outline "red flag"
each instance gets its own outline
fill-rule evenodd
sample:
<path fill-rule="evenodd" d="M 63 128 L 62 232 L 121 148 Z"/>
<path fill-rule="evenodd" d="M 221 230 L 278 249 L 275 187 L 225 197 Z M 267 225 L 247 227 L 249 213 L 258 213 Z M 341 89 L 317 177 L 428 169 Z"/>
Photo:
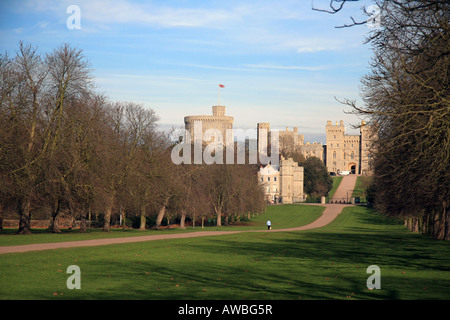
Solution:
<path fill-rule="evenodd" d="M 221 84 L 219 84 L 219 87 L 224 88 L 225 86 Z"/>

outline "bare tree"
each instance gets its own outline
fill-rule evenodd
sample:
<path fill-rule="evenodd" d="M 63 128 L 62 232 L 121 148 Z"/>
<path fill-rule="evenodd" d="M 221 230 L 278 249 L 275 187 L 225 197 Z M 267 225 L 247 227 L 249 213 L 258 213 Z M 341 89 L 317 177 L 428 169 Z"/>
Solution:
<path fill-rule="evenodd" d="M 377 3 L 382 10 L 381 28 L 373 30 L 366 41 L 374 47 L 374 57 L 371 63 L 371 72 L 363 80 L 363 93 L 365 106 L 357 106 L 354 101 L 348 100 L 342 101 L 352 107 L 352 112 L 370 119 L 371 124 L 378 128 L 378 138 L 374 146 L 375 189 L 376 193 L 375 198 L 378 208 L 384 213 L 405 218 L 409 228 L 432 234 L 436 239 L 450 239 L 449 223 L 450 139 L 449 65 L 450 61 L 450 4 L 446 1 L 432 0 L 400 1 L 378 1 Z M 338 6 L 336 12 L 343 8 Z"/>

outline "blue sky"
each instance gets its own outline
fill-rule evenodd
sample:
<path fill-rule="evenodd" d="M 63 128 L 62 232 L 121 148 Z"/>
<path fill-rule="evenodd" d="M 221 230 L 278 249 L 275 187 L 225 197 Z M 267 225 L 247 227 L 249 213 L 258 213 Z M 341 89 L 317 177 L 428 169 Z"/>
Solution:
<path fill-rule="evenodd" d="M 13 56 L 20 40 L 38 47 L 40 52 L 48 52 L 63 43 L 68 43 L 83 50 L 92 67 L 98 89 L 112 100 L 133 101 L 154 109 L 158 113 L 161 127 L 182 126 L 184 115 L 211 114 L 211 106 L 217 104 L 219 83 L 224 84 L 220 97 L 221 104 L 227 106 L 227 114 L 235 117 L 235 128 L 255 128 L 257 122 L 270 122 L 272 128 L 298 127 L 308 140 L 308 134 L 324 133 L 326 121 L 344 120 L 349 132 L 351 124 L 357 124 L 361 119 L 344 113 L 348 108 L 337 102 L 335 98 L 361 100 L 359 92 L 361 78 L 367 73 L 371 54 L 369 46 L 362 43 L 369 30 L 366 26 L 340 29 L 334 27 L 349 22 L 349 16 L 364 19 L 361 7 L 371 1 L 363 1 L 350 5 L 341 13 L 334 15 L 312 11 L 312 2 L 316 8 L 327 8 L 329 0 L 279 0 L 221 0 L 190 1 L 186 0 L 151 1 L 124 0 L 114 1 L 97 0 L 27 1 L 0 1 L 0 50 Z M 81 29 L 67 29 L 66 22 L 70 15 L 66 12 L 69 5 L 77 5 L 80 9 Z"/>

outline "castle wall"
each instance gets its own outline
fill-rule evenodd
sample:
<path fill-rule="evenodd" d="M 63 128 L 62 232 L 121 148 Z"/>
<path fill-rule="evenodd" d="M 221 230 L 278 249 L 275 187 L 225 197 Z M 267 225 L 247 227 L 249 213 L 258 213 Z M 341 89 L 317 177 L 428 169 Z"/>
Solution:
<path fill-rule="evenodd" d="M 212 106 L 213 115 L 206 115 L 186 116 L 184 119 L 185 125 L 185 129 L 191 136 L 191 141 L 198 139 L 203 140 L 204 132 L 210 129 L 218 130 L 220 132 L 222 139 L 221 143 L 226 143 L 226 129 L 233 129 L 233 124 L 234 118 L 230 116 L 225 116 L 225 106 Z M 202 127 L 202 138 L 194 136 L 194 127 L 195 123 L 201 123 Z M 232 139 L 234 137 L 227 137 Z"/>
<path fill-rule="evenodd" d="M 333 125 L 331 121 L 327 121 L 326 130 L 327 141 L 326 158 L 326 165 L 329 172 L 334 172 L 338 173 L 344 171 L 349 171 L 356 174 L 370 174 L 370 167 L 369 163 L 370 153 L 370 147 L 372 138 L 368 132 L 371 132 L 370 127 L 363 122 L 361 124 L 361 135 L 351 135 L 345 134 L 345 127 L 342 120 L 334 125 Z"/>
<path fill-rule="evenodd" d="M 275 199 L 280 201 L 284 204 L 287 204 L 297 202 L 304 202 L 304 172 L 303 167 L 299 167 L 297 162 L 294 162 L 292 158 L 285 159 L 281 156 L 279 170 L 274 169 L 270 164 L 265 167 L 261 167 L 258 173 L 258 178 L 263 187 L 266 197 L 270 201 Z"/>

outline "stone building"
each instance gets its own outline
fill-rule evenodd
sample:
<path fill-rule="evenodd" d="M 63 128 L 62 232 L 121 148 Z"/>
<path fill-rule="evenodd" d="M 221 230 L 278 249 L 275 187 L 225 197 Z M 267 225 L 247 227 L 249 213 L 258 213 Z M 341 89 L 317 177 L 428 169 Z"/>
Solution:
<path fill-rule="evenodd" d="M 217 130 L 221 133 L 221 140 L 217 141 L 217 142 L 225 144 L 226 138 L 233 139 L 233 137 L 226 137 L 226 129 L 233 129 L 233 124 L 234 118 L 231 116 L 225 116 L 226 106 L 212 106 L 212 115 L 200 115 L 188 116 L 184 117 L 185 127 L 186 132 L 190 133 L 192 142 L 197 139 L 203 140 L 204 135 L 206 131 L 210 129 Z M 198 133 L 194 135 L 194 126 L 196 125 L 200 128 L 201 126 L 201 138 Z"/>
<path fill-rule="evenodd" d="M 258 173 L 258 179 L 263 188 L 267 201 L 274 203 L 287 203 L 302 202 L 306 199 L 303 190 L 304 180 L 303 182 L 304 176 L 303 167 L 298 166 L 298 163 L 291 158 L 286 159 L 281 156 L 279 167 L 269 164 L 264 167 L 261 167 Z"/>
<path fill-rule="evenodd" d="M 306 159 L 307 158 L 314 156 L 324 161 L 324 146 L 320 143 L 316 143 L 304 142 L 304 135 L 298 133 L 298 127 L 294 127 L 292 131 L 289 130 L 289 127 L 286 127 L 285 131 L 279 131 L 279 146 L 280 152 L 284 151 L 288 154 L 293 152 L 300 151 Z M 270 136 L 271 132 L 269 123 L 258 123 L 257 126 L 258 134 L 258 138 L 260 129 L 265 129 L 268 133 L 268 141 L 270 141 Z"/>
<path fill-rule="evenodd" d="M 355 174 L 368 175 L 372 174 L 371 161 L 371 142 L 374 138 L 372 130 L 363 120 L 361 123 L 359 135 L 350 135 L 345 133 L 345 127 L 342 120 L 333 125 L 331 121 L 327 121 L 326 130 L 326 165 L 329 172 L 339 173 L 345 171 Z"/>

